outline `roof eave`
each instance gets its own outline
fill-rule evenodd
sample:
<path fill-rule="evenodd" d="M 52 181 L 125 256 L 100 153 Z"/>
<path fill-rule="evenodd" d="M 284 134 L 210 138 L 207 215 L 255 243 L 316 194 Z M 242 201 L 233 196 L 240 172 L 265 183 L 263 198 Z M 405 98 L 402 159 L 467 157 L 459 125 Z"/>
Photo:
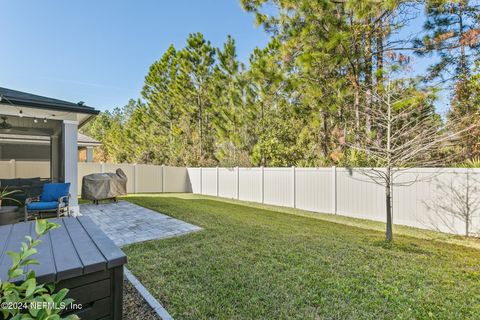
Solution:
<path fill-rule="evenodd" d="M 9 101 L 15 104 L 22 105 L 27 107 L 31 107 L 51 110 L 55 110 L 68 112 L 72 112 L 86 114 L 97 115 L 100 111 L 90 107 L 84 106 L 74 107 L 76 106 L 64 106 L 56 104 L 48 104 L 48 103 L 23 100 L 13 99 L 9 98 Z"/>

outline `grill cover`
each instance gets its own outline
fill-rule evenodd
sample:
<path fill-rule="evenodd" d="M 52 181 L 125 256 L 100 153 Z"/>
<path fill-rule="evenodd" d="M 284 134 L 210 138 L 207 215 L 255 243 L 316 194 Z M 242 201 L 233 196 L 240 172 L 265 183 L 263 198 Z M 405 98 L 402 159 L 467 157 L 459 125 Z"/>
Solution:
<path fill-rule="evenodd" d="M 127 177 L 121 169 L 117 169 L 115 173 L 96 173 L 84 176 L 82 180 L 82 199 L 87 200 L 100 200 L 114 198 L 118 196 L 126 194 Z"/>

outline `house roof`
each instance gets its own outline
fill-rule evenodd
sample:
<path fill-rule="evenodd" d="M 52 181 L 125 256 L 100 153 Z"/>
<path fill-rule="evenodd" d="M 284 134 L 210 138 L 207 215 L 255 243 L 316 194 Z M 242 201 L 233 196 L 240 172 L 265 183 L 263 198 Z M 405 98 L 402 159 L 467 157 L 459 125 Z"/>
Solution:
<path fill-rule="evenodd" d="M 100 112 L 92 107 L 87 106 L 82 103 L 75 103 L 28 93 L 10 89 L 6 88 L 0 87 L 0 101 L 6 100 L 6 103 L 10 103 L 16 105 L 20 105 L 44 109 L 64 111 L 95 115 Z"/>
<path fill-rule="evenodd" d="M 27 144 L 48 144 L 50 141 L 50 137 L 46 136 L 25 135 L 7 134 L 0 134 L 0 143 L 5 142 L 21 142 Z M 90 137 L 79 132 L 77 140 L 78 142 L 78 146 L 86 147 L 89 146 L 98 146 L 102 143 Z"/>

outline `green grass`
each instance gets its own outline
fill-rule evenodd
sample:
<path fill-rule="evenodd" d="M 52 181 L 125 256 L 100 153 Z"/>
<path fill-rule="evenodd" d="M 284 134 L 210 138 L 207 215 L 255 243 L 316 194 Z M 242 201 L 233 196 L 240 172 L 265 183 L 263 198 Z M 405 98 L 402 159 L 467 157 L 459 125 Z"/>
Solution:
<path fill-rule="evenodd" d="M 327 221 L 320 215 L 299 211 L 279 212 L 285 209 L 238 202 L 214 200 L 206 197 L 191 195 L 164 194 L 160 195 L 128 196 L 127 200 L 197 225 L 205 230 L 184 236 L 135 244 L 123 248 L 129 258 L 128 267 L 176 319 L 434 319 L 480 319 L 480 251 L 467 246 L 476 246 L 477 241 L 466 241 L 464 247 L 445 242 L 452 240 L 444 235 L 425 234 L 417 229 L 396 227 L 397 236 L 393 245 L 385 245 L 379 225 L 364 221 L 344 218 L 335 222 L 348 222 L 357 226 Z M 462 243 L 460 237 L 453 240 Z"/>

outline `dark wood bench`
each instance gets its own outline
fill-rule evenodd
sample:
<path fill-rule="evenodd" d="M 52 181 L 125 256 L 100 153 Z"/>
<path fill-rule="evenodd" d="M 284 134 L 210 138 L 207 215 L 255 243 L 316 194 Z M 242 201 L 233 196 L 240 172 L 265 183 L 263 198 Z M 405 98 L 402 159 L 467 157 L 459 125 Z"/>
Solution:
<path fill-rule="evenodd" d="M 123 266 L 127 261 L 126 255 L 87 217 L 70 218 L 50 219 L 50 221 L 58 223 L 61 227 L 51 231 L 41 239 L 42 243 L 37 247 L 38 253 L 32 257 L 39 261 L 39 265 L 32 265 L 28 268 L 35 270 L 37 278 L 40 283 L 57 283 L 57 289 L 64 288 L 70 289 L 68 297 L 73 298 L 77 304 L 82 304 L 82 309 L 69 311 L 76 314 L 82 319 L 95 320 L 122 319 L 123 281 Z M 35 236 L 35 221 L 25 222 L 0 227 L 0 279 L 5 280 L 11 261 L 5 251 L 18 251 L 20 247 L 20 242 L 24 240 L 25 235 Z"/>

